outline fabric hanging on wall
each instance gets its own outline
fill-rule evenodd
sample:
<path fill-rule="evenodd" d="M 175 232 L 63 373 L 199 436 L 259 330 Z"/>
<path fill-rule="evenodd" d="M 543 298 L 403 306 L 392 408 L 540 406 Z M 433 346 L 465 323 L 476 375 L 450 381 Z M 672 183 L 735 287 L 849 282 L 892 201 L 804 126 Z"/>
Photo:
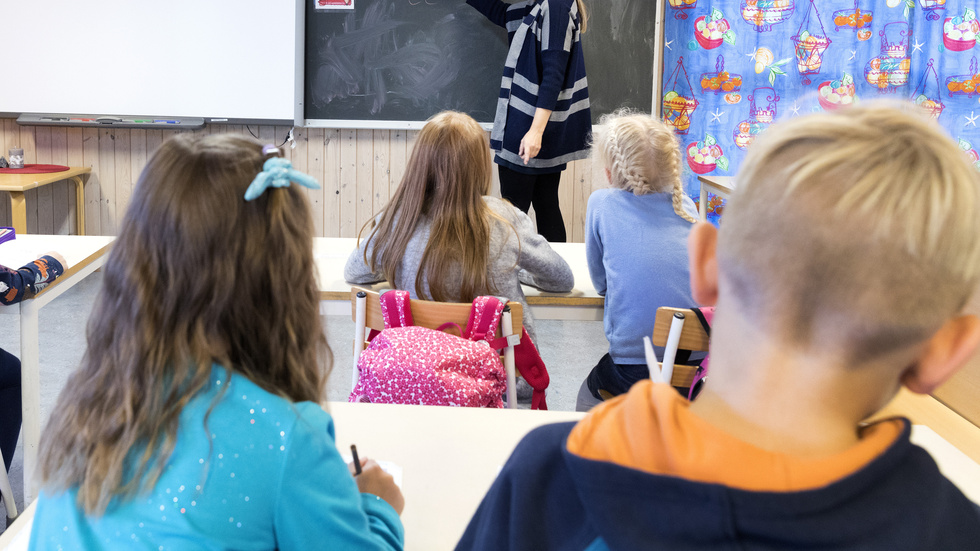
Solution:
<path fill-rule="evenodd" d="M 669 0 L 667 8 L 662 116 L 678 133 L 685 161 L 684 188 L 698 200 L 698 174 L 734 176 L 745 155 L 745 148 L 775 120 L 878 98 L 910 99 L 930 112 L 953 137 L 980 171 L 980 77 L 978 37 L 980 30 L 976 0 L 688 0 Z M 721 199 L 710 197 L 709 219 L 716 222 L 724 207 Z"/>

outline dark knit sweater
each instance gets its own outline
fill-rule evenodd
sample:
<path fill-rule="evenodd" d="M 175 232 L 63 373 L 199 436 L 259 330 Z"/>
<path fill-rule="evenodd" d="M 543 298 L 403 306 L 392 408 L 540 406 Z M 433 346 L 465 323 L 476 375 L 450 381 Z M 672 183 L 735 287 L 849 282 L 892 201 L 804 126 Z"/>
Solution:
<path fill-rule="evenodd" d="M 548 173 L 561 170 L 567 162 L 588 157 L 588 138 L 591 131 L 591 116 L 584 59 L 580 39 L 580 21 L 575 0 L 530 0 L 509 5 L 499 0 L 466 0 L 469 4 L 485 15 L 494 23 L 507 29 L 510 47 L 505 65 L 491 140 L 491 148 L 497 152 L 494 162 L 524 172 L 530 169 Z M 539 154 L 525 165 L 519 154 L 520 142 L 531 126 L 537 107 L 554 111 L 545 129 Z"/>

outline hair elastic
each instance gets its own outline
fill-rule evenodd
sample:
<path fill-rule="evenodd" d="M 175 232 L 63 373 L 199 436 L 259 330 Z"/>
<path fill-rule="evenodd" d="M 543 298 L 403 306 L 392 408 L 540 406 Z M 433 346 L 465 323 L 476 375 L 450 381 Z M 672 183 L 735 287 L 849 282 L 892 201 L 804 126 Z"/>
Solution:
<path fill-rule="evenodd" d="M 275 153 L 278 157 L 280 155 L 280 151 L 278 147 L 272 144 L 265 144 L 262 149 L 263 156 Z"/>
<path fill-rule="evenodd" d="M 246 201 L 250 201 L 260 196 L 268 187 L 288 187 L 293 182 L 311 189 L 320 189 L 318 182 L 311 177 L 297 170 L 293 169 L 290 160 L 278 157 L 274 157 L 266 160 L 261 171 L 253 180 L 246 191 L 244 197 Z M 266 146 L 263 151 L 267 148 L 276 146 Z"/>

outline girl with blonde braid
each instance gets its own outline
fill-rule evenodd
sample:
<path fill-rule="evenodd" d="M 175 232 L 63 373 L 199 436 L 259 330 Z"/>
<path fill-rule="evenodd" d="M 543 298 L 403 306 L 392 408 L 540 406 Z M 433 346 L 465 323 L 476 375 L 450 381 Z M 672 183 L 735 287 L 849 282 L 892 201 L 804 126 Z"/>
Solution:
<path fill-rule="evenodd" d="M 672 131 L 662 122 L 648 115 L 620 111 L 603 117 L 594 137 L 593 158 L 602 163 L 611 188 L 595 191 L 588 201 L 585 238 L 588 264 L 592 281 L 599 294 L 605 296 L 604 327 L 610 348 L 593 369 L 579 391 L 576 409 L 584 411 L 606 399 L 626 392 L 633 383 L 649 377 L 642 344 L 643 336 L 652 334 L 657 307 L 694 307 L 689 286 L 687 238 L 695 219 L 695 206 L 683 191 L 680 177 L 681 161 L 680 147 Z M 658 347 L 655 352 L 662 360 L 663 349 Z"/>

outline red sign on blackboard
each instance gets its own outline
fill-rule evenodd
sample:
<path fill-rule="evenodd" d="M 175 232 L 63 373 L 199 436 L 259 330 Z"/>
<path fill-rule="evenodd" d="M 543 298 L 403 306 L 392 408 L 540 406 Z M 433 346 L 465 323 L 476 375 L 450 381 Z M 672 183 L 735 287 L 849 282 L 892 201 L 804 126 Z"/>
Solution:
<path fill-rule="evenodd" d="M 313 0 L 317 10 L 354 10 L 354 0 Z"/>

